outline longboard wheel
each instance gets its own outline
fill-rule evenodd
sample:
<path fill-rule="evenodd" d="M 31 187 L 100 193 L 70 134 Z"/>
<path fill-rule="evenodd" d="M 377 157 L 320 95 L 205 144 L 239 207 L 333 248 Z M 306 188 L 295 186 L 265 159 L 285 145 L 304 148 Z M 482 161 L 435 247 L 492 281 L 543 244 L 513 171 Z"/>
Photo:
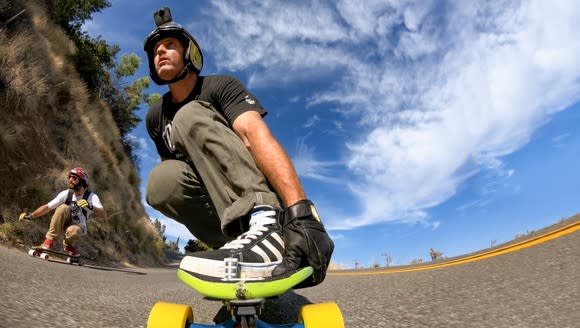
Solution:
<path fill-rule="evenodd" d="M 49 259 L 49 255 L 45 253 L 41 253 L 39 257 L 45 260 L 48 260 Z"/>
<path fill-rule="evenodd" d="M 327 303 L 303 305 L 300 309 L 298 321 L 300 323 L 304 323 L 304 328 L 324 328 L 328 327 L 339 328 L 344 328 L 344 324 L 342 314 L 337 304 L 332 302 Z"/>
<path fill-rule="evenodd" d="M 28 252 L 28 255 L 33 256 L 37 256 L 38 253 L 36 253 L 38 252 L 32 249 L 31 248 Z"/>
<path fill-rule="evenodd" d="M 67 257 L 66 262 L 72 265 L 72 264 L 76 264 L 80 266 L 82 266 L 84 263 L 80 258 L 70 257 L 71 256 Z"/>
<path fill-rule="evenodd" d="M 193 320 L 193 313 L 191 307 L 187 305 L 163 302 L 159 302 L 155 304 L 150 313 L 147 324 L 147 328 L 178 328 L 189 327 Z"/>

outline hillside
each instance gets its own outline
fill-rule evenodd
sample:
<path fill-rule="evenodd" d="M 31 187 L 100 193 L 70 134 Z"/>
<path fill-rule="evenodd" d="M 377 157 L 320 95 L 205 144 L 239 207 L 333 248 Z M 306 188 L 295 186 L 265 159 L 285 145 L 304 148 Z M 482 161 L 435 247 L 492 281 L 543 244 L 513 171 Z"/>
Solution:
<path fill-rule="evenodd" d="M 93 219 L 89 221 L 88 235 L 80 243 L 81 252 L 98 256 L 99 261 L 119 264 L 152 265 L 163 262 L 162 241 L 147 215 L 141 202 L 140 181 L 136 167 L 124 150 L 119 131 L 105 102 L 89 94 L 85 85 L 68 59 L 77 49 L 61 28 L 49 22 L 42 1 L 14 1 L 0 0 L 0 111 L 2 115 L 0 124 L 0 243 L 21 248 L 42 242 L 52 213 L 33 222 L 20 223 L 17 219 L 19 212 L 33 210 L 52 199 L 57 193 L 65 189 L 69 169 L 82 165 L 90 174 L 90 188 L 98 194 L 108 214 L 107 219 Z M 15 18 L 23 7 L 27 10 Z"/>

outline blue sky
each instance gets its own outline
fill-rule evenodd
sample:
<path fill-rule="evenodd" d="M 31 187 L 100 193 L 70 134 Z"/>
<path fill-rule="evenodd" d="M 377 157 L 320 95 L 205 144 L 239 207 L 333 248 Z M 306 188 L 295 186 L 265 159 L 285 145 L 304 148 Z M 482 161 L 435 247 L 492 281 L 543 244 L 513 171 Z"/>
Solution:
<path fill-rule="evenodd" d="M 87 31 L 121 47 L 120 55 L 136 53 L 143 59 L 138 76 L 147 75 L 147 60 L 142 48 L 145 37 L 154 29 L 153 12 L 161 6 L 170 6 L 174 19 L 195 36 L 204 53 L 205 65 L 201 74 L 229 74 L 240 78 L 269 111 L 266 122 L 292 158 L 309 197 L 315 202 L 336 245 L 333 261 L 346 266 L 384 264 L 383 254 L 389 253 L 394 264 L 406 264 L 415 259 L 428 260 L 431 246 L 450 258 L 513 239 L 514 235 L 536 230 L 580 212 L 580 150 L 580 4 L 576 1 L 278 1 L 115 1 L 84 26 Z M 143 194 L 149 172 L 160 160 L 142 122 L 132 133 L 141 146 L 140 164 Z M 182 245 L 192 237 L 185 228 L 145 205 L 150 216 L 164 221 L 170 239 L 180 236 Z M 165 93 L 166 88 L 153 85 L 149 92 Z M 145 105 L 137 114 L 144 119 Z"/>

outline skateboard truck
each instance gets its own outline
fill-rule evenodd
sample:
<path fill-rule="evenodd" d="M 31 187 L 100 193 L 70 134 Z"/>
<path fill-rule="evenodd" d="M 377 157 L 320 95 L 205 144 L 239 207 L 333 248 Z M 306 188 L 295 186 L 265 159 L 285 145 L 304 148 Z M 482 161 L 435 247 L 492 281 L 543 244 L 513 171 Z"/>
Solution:
<path fill-rule="evenodd" d="M 243 328 L 252 328 L 256 327 L 255 324 L 258 317 L 262 312 L 265 299 L 261 298 L 262 299 L 242 300 L 235 300 L 224 302 L 226 305 L 231 315 L 236 321 L 240 323 Z"/>

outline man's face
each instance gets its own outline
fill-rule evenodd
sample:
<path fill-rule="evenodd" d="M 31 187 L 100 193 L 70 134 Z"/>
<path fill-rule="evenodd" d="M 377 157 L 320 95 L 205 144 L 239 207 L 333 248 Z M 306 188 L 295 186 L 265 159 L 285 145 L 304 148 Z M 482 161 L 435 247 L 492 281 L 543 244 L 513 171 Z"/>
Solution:
<path fill-rule="evenodd" d="M 165 38 L 156 43 L 154 50 L 154 60 L 155 68 L 159 77 L 164 80 L 172 80 L 184 67 L 184 63 L 183 59 L 184 47 L 178 39 L 170 37 L 169 38 Z"/>
<path fill-rule="evenodd" d="M 68 182 L 69 188 L 73 189 L 77 186 L 79 182 L 79 178 L 75 175 L 74 174 L 70 174 L 68 180 Z"/>

